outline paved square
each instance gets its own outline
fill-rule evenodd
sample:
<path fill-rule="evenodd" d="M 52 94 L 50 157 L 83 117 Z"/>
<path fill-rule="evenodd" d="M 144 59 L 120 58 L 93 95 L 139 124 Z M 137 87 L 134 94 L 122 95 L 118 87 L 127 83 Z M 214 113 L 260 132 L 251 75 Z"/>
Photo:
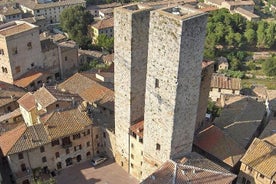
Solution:
<path fill-rule="evenodd" d="M 62 170 L 60 174 L 55 177 L 57 181 L 57 184 L 137 184 L 139 183 L 135 178 L 131 176 L 126 172 L 118 165 L 110 160 L 107 161 L 95 167 L 93 167 L 89 161 L 87 161 L 78 165 Z"/>

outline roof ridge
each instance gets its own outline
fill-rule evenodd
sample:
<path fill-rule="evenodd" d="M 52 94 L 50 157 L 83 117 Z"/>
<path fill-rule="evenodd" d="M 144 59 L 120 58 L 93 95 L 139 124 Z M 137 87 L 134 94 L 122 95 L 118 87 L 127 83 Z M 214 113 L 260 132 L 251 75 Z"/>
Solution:
<path fill-rule="evenodd" d="M 178 163 L 177 162 L 178 165 L 190 168 L 195 169 L 201 170 L 214 173 L 219 174 L 221 174 L 227 176 L 232 176 L 230 175 L 235 176 L 237 175 L 235 175 L 230 172 L 226 173 L 226 172 L 211 170 L 212 169 L 207 169 L 198 167 L 189 165 Z"/>

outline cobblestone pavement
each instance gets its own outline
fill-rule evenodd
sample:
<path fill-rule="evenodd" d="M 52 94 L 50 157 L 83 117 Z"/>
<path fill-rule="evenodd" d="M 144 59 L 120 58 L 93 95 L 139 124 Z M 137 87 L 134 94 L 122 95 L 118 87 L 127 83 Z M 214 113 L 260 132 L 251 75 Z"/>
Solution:
<path fill-rule="evenodd" d="M 110 160 L 106 161 L 106 162 L 94 167 L 87 161 L 78 165 L 62 170 L 60 174 L 59 175 L 55 177 L 57 181 L 57 184 L 137 184 L 139 183 L 135 178 L 131 176 L 126 172 L 117 164 L 113 162 Z"/>

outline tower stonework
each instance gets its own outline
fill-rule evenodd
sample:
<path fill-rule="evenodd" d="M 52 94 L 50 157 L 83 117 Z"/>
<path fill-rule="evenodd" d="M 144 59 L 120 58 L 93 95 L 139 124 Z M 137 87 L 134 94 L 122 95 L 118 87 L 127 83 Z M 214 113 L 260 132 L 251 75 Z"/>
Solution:
<path fill-rule="evenodd" d="M 196 10 L 183 7 L 172 7 L 151 11 L 150 16 L 149 44 L 145 101 L 144 130 L 144 141 L 143 146 L 144 152 L 143 175 L 145 177 L 152 173 L 157 167 L 167 160 L 177 158 L 191 152 L 195 125 L 196 121 L 201 77 L 201 65 L 203 58 L 203 52 L 205 37 L 207 18 L 207 14 Z"/>
<path fill-rule="evenodd" d="M 115 158 L 117 163 L 122 166 L 125 170 L 129 171 L 129 153 L 130 145 L 129 129 L 132 124 L 142 119 L 144 115 L 145 92 L 146 78 L 148 47 L 149 15 L 151 8 L 136 4 L 116 8 L 114 12 L 114 33 L 115 41 L 114 39 L 115 56 L 114 54 L 115 72 L 114 76 L 115 84 L 115 123 L 116 145 L 116 149 Z"/>

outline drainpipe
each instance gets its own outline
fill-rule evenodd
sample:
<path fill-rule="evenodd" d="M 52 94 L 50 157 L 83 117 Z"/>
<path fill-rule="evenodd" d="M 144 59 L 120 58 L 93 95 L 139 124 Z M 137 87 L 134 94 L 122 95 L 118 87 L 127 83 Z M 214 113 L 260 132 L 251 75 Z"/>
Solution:
<path fill-rule="evenodd" d="M 130 163 L 131 165 L 130 160 L 130 129 L 129 127 L 128 138 L 128 172 L 130 175 Z"/>

